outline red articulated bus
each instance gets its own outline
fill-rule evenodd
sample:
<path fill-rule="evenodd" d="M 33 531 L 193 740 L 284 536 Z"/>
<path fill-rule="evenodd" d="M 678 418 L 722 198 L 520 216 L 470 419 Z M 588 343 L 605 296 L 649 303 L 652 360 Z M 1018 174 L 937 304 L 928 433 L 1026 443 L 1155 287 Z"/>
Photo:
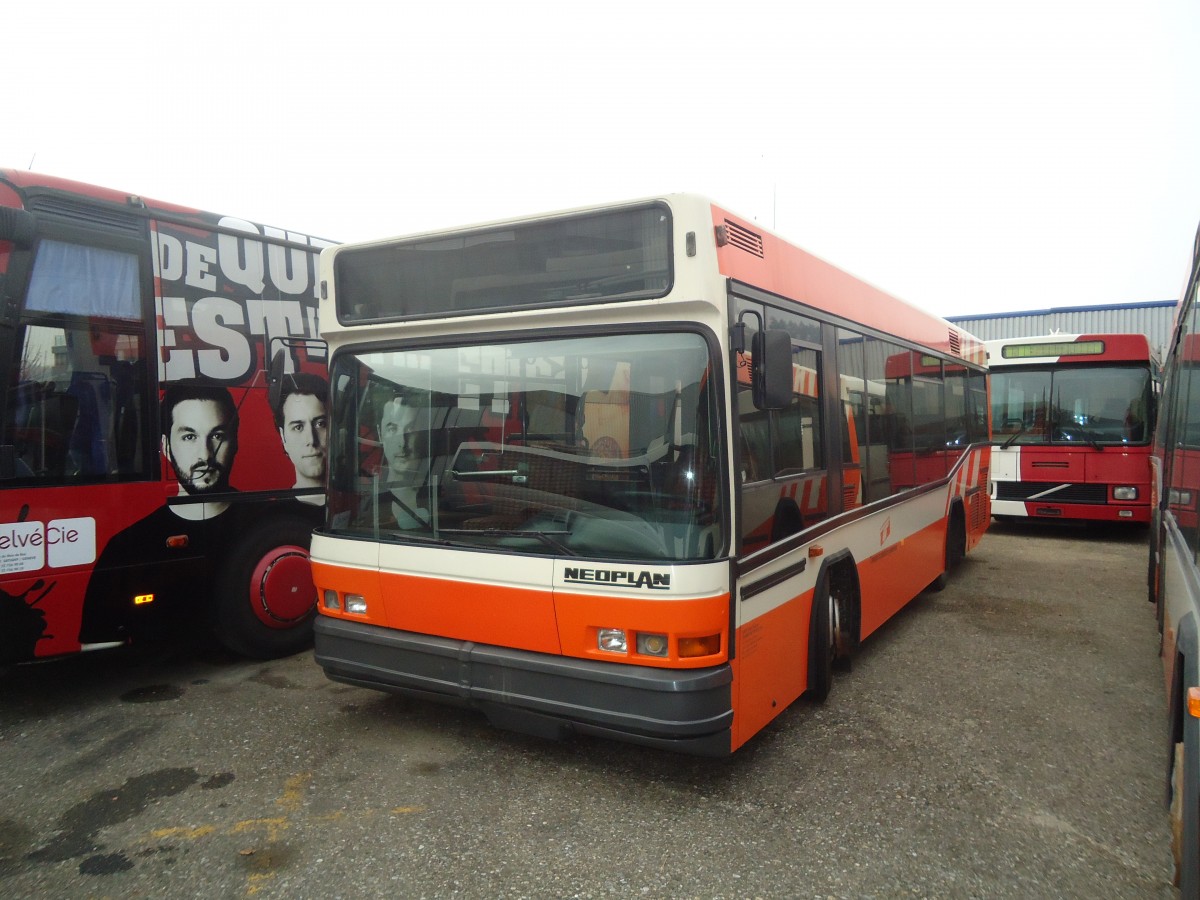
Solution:
<path fill-rule="evenodd" d="M 834 673 L 878 627 L 976 547 L 989 523 L 987 384 L 983 344 L 954 326 L 883 293 L 698 196 L 673 195 L 326 250 L 321 259 L 321 327 L 331 353 L 330 508 L 312 543 L 313 572 L 321 602 L 315 633 L 316 659 L 331 679 L 476 708 L 498 726 L 553 738 L 585 733 L 700 755 L 729 755 L 800 697 L 826 698 Z M 959 441 L 914 477 L 911 418 L 918 409 L 930 431 Z M 888 378 L 888 360 L 916 352 L 926 362 L 919 377 Z"/>
<path fill-rule="evenodd" d="M 1092 335 L 1061 335 L 988 341 L 994 446 L 992 460 L 992 510 L 997 519 L 1033 518 L 1142 523 L 1150 522 L 1150 453 L 1155 421 L 1158 368 L 1145 334 L 1096 334 Z"/>
<path fill-rule="evenodd" d="M 0 170 L 0 283 L 5 327 L 0 328 L 0 364 L 9 374 L 0 397 L 0 666 L 100 649 L 201 625 L 239 653 L 266 658 L 297 651 L 310 643 L 315 595 L 307 556 L 311 529 L 324 518 L 328 386 L 324 353 L 317 336 L 316 259 L 328 240 L 24 171 Z M 267 360 L 275 357 L 277 377 L 268 391 Z"/>

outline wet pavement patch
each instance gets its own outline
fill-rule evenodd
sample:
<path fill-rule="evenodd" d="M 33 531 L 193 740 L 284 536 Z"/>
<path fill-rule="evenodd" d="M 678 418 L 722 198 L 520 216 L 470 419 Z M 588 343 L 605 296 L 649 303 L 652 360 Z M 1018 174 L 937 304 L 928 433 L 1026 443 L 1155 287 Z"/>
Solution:
<path fill-rule="evenodd" d="M 135 703 L 161 702 L 180 699 L 183 695 L 183 689 L 173 685 L 162 684 L 158 685 L 151 685 L 133 689 L 121 695 L 120 699 L 124 702 Z"/>
<path fill-rule="evenodd" d="M 52 862 L 68 860 L 103 850 L 103 846 L 94 843 L 96 834 L 104 828 L 133 818 L 143 812 L 153 801 L 180 793 L 200 779 L 199 774 L 192 768 L 168 768 L 130 778 L 119 788 L 96 792 L 88 799 L 70 808 L 59 817 L 58 834 L 42 847 L 27 855 L 27 859 L 37 862 Z"/>
<path fill-rule="evenodd" d="M 90 875 L 110 875 L 133 868 L 133 863 L 122 853 L 112 853 L 114 854 L 97 855 L 89 857 L 80 863 L 79 870 L 81 874 Z"/>
<path fill-rule="evenodd" d="M 225 787 L 230 784 L 235 780 L 235 776 L 233 772 L 224 772 L 215 774 L 200 785 L 201 789 L 206 790 L 211 790 Z"/>

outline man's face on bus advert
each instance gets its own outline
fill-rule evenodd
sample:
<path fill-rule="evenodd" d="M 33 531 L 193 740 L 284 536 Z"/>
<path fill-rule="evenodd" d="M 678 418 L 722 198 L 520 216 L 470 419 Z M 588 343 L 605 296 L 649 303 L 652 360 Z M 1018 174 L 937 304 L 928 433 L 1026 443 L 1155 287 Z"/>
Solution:
<path fill-rule="evenodd" d="M 174 468 L 178 482 L 187 494 L 198 494 L 227 489 L 231 467 L 236 450 L 236 437 L 232 430 L 224 408 L 216 401 L 204 399 L 189 399 L 178 402 L 173 411 L 170 432 L 164 439 L 164 451 Z"/>
<path fill-rule="evenodd" d="M 322 486 L 326 468 L 328 418 L 325 405 L 320 398 L 312 394 L 292 393 L 285 400 L 282 407 L 283 424 L 279 431 L 285 451 L 294 464 L 298 488 Z"/>

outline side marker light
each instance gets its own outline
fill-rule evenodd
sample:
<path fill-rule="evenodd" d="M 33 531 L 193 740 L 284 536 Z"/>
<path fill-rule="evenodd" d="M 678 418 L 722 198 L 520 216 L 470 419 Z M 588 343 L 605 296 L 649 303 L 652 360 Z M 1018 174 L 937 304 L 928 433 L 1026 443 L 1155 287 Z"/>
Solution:
<path fill-rule="evenodd" d="M 1200 718 L 1200 687 L 1193 686 L 1188 688 L 1187 697 L 1187 706 L 1189 714 L 1194 717 Z"/>

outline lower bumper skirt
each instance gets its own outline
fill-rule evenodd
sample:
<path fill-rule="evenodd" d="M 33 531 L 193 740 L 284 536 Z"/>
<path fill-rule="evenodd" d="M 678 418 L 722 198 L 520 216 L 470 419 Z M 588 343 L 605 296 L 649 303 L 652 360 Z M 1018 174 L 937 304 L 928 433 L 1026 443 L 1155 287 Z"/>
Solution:
<path fill-rule="evenodd" d="M 725 756 L 731 752 L 732 705 L 731 696 L 732 673 L 728 665 L 692 670 L 670 670 L 561 657 L 407 632 L 319 615 L 315 624 L 315 658 L 330 680 L 478 709 L 498 728 L 561 740 L 577 732 L 701 756 Z"/>

